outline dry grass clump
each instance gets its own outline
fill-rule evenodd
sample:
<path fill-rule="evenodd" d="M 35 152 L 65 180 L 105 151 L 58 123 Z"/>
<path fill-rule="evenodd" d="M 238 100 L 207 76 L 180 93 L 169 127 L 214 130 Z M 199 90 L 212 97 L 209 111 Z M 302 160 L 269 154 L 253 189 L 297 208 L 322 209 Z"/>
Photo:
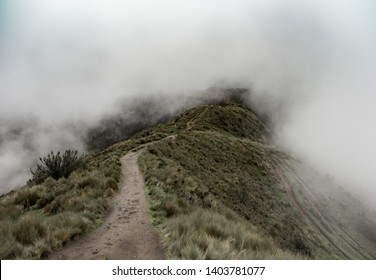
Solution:
<path fill-rule="evenodd" d="M 160 226 L 168 244 L 168 254 L 170 258 L 175 259 L 302 259 L 302 256 L 282 249 L 275 243 L 273 239 L 249 224 L 246 220 L 240 218 L 233 212 L 230 218 L 215 211 L 207 209 L 199 208 L 188 214 L 178 215 L 173 218 L 167 220 Z"/>
<path fill-rule="evenodd" d="M 1 259 L 38 259 L 47 256 L 50 252 L 59 248 L 76 236 L 95 227 L 90 219 L 83 216 L 82 214 L 73 212 L 65 212 L 54 215 L 46 216 L 40 211 L 33 211 L 25 214 L 19 219 L 15 221 L 0 221 L 0 236 L 2 241 L 0 247 L 0 255 Z"/>
<path fill-rule="evenodd" d="M 37 203 L 40 198 L 40 194 L 38 190 L 34 188 L 24 188 L 18 192 L 14 200 L 15 204 L 23 206 L 23 208 L 27 209 L 33 206 Z"/>
<path fill-rule="evenodd" d="M 12 233 L 11 228 L 11 222 L 5 221 L 0 221 L 0 241 L 1 239 L 0 246 L 0 258 L 1 260 L 8 259 L 12 259 L 19 255 L 21 251 L 22 250 L 20 245 L 16 240 Z"/>
<path fill-rule="evenodd" d="M 41 239 L 45 236 L 47 232 L 47 228 L 44 222 L 38 216 L 33 213 L 31 213 L 23 216 L 13 225 L 12 230 L 13 235 L 18 242 L 24 245 L 29 245 L 35 243 L 36 240 Z"/>

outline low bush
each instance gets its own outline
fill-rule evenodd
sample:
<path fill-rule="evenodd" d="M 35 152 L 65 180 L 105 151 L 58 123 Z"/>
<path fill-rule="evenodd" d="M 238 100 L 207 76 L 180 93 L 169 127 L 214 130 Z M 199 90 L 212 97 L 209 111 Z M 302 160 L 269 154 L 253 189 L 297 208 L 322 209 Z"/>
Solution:
<path fill-rule="evenodd" d="M 78 155 L 78 151 L 67 150 L 63 153 L 59 152 L 55 154 L 53 151 L 45 157 L 39 159 L 42 164 L 38 164 L 35 170 L 30 169 L 33 178 L 28 181 L 28 185 L 40 184 L 44 182 L 49 176 L 56 180 L 60 178 L 68 178 L 71 173 L 75 170 L 79 168 L 84 166 L 85 162 L 83 156 Z"/>

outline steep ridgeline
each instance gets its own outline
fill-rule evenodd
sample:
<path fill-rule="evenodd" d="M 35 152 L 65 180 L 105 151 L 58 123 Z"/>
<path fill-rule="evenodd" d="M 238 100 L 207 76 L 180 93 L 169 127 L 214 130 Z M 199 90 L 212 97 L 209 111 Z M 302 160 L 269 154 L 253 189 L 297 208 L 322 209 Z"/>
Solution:
<path fill-rule="evenodd" d="M 73 172 L 69 177 L 56 180 L 48 177 L 42 184 L 26 186 L 0 197 L 0 259 L 35 259 L 47 257 L 75 239 L 90 231 L 82 240 L 106 230 L 106 224 L 117 227 L 114 210 L 131 208 L 127 201 L 135 202 L 135 198 L 121 199 L 121 176 L 127 176 L 121 169 L 120 159 L 127 159 L 128 154 L 143 148 L 142 152 L 137 153 L 138 161 L 144 176 L 150 221 L 160 234 L 167 258 L 176 259 L 376 259 L 376 223 L 375 214 L 366 209 L 356 198 L 334 183 L 328 176 L 322 176 L 309 167 L 280 150 L 272 141 L 272 133 L 262 118 L 237 99 L 243 99 L 248 92 L 241 90 L 222 91 L 222 101 L 196 107 L 169 121 L 139 133 L 102 151 L 86 156 L 86 166 Z M 125 238 L 123 232 L 114 235 L 113 245 Z M 106 140 L 93 143 L 93 147 L 100 147 Z M 97 252 L 112 257 L 114 252 Z M 134 244 L 130 244 L 122 249 L 130 251 Z M 115 134 L 120 140 L 127 136 Z M 111 250 L 110 245 L 105 243 L 106 250 Z M 137 258 L 148 257 L 138 253 Z M 119 259 L 125 256 L 116 254 Z"/>
<path fill-rule="evenodd" d="M 271 132 L 262 120 L 249 108 L 238 103 L 229 101 L 213 105 L 203 105 L 188 111 L 172 121 L 136 136 L 146 138 L 155 133 L 166 133 L 174 136 L 148 146 L 139 161 L 145 176 L 147 192 L 150 199 L 150 209 L 153 222 L 160 230 L 170 258 L 198 259 L 288 259 L 292 258 L 323 259 L 376 259 L 376 234 L 375 217 L 368 213 L 358 200 L 340 187 L 334 185 L 330 178 L 321 176 L 312 169 L 281 151 L 272 143 Z"/>

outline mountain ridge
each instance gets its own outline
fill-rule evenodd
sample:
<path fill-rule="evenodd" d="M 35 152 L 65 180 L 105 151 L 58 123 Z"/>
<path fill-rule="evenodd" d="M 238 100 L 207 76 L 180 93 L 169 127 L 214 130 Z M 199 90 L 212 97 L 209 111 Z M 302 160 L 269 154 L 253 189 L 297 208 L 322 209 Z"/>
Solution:
<path fill-rule="evenodd" d="M 356 234 L 356 226 L 349 223 L 347 229 L 336 224 L 336 218 L 318 209 L 324 208 L 330 213 L 330 209 L 321 203 L 319 194 L 307 187 L 307 180 L 299 170 L 305 166 L 280 150 L 271 142 L 271 132 L 250 109 L 243 105 L 230 101 L 217 105 L 203 105 L 185 113 L 175 120 L 175 126 L 183 128 L 185 122 L 188 128 L 175 137 L 175 141 L 163 146 L 160 142 L 155 150 L 151 145 L 148 149 L 149 155 L 142 155 L 142 164 L 148 188 L 151 189 L 159 184 L 166 184 L 165 190 L 166 194 L 173 193 L 170 181 L 174 178 L 179 182 L 179 175 L 171 175 L 166 178 L 162 176 L 165 170 L 151 171 L 154 167 L 150 163 L 154 156 L 169 163 L 161 169 L 167 170 L 175 165 L 170 160 L 174 158 L 177 168 L 189 171 L 183 177 L 192 178 L 198 186 L 208 185 L 210 180 L 217 180 L 207 196 L 216 195 L 222 203 L 251 222 L 253 226 L 257 226 L 273 237 L 283 248 L 310 258 L 375 258 L 374 243 L 366 241 L 362 246 L 353 240 L 348 231 Z M 331 199 L 336 202 L 341 191 L 311 169 L 306 168 L 305 172 L 309 173 L 316 185 L 321 184 L 333 188 Z M 197 190 L 197 197 L 204 196 L 201 200 L 205 201 L 207 191 Z M 194 125 L 188 125 L 191 111 L 195 113 Z M 190 188 L 180 182 L 179 191 L 183 192 Z M 177 195 L 177 204 L 185 204 L 184 199 Z M 355 207 L 356 203 L 352 196 L 346 198 Z M 246 119 L 245 125 L 241 124 L 238 114 L 242 115 L 242 120 Z M 231 151 L 241 149 L 241 153 L 231 155 Z M 200 168 L 206 171 L 198 177 Z M 360 214 L 355 220 L 365 217 Z M 195 206 L 199 206 L 205 202 L 198 202 Z M 330 246 L 324 246 L 325 242 L 329 242 Z M 244 159 L 242 153 L 248 153 Z M 235 203 L 228 203 L 232 198 Z M 227 190 L 228 186 L 232 187 L 231 191 Z M 305 200 L 311 202 L 306 205 Z M 185 144 L 183 149 L 178 148 Z M 285 222 L 280 223 L 278 219 Z M 233 196 L 238 192 L 237 197 Z M 284 224 L 288 224 L 289 229 Z M 183 125 L 178 124 L 182 121 Z"/>
<path fill-rule="evenodd" d="M 167 121 L 133 135 L 128 139 L 88 156 L 88 164 L 85 170 L 78 170 L 66 179 L 53 180 L 49 178 L 42 184 L 25 188 L 1 197 L 0 234 L 13 245 L 0 249 L 1 258 L 42 258 L 77 236 L 97 228 L 111 207 L 120 177 L 120 159 L 131 150 L 147 144 L 144 152 L 140 155 L 139 164 L 144 175 L 150 221 L 159 233 L 166 250 L 166 257 L 172 259 L 376 259 L 375 217 L 358 200 L 338 186 L 329 178 L 322 176 L 311 168 L 282 151 L 273 141 L 273 133 L 264 119 L 247 105 L 247 91 L 241 89 L 225 91 L 217 101 L 194 107 Z M 67 227 L 71 222 L 68 217 L 75 218 L 73 230 L 68 231 Z M 23 225 L 41 229 L 31 234 Z M 57 217 L 67 219 L 66 223 L 60 224 L 56 221 Z M 11 210 L 13 218 L 8 217 Z"/>

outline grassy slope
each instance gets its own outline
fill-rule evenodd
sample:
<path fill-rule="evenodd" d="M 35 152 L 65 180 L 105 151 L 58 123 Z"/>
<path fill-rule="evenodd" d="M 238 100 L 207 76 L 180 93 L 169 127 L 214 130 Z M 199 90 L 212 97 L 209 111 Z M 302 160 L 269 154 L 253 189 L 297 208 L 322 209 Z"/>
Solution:
<path fill-rule="evenodd" d="M 99 226 L 111 204 L 111 200 L 117 190 L 120 177 L 120 157 L 133 147 L 140 144 L 136 141 L 129 141 L 116 149 L 109 149 L 87 157 L 88 164 L 85 169 L 75 171 L 67 178 L 56 180 L 49 178 L 42 184 L 33 186 L 25 186 L 0 197 L 0 259 L 37 259 L 45 257 L 50 252 L 58 249 L 79 234 L 90 231 Z"/>
<path fill-rule="evenodd" d="M 42 184 L 33 186 L 25 186 L 16 191 L 0 196 L 0 259 L 36 259 L 43 258 L 53 251 L 57 250 L 69 241 L 81 234 L 92 230 L 99 226 L 111 206 L 111 199 L 117 191 L 120 174 L 120 158 L 130 150 L 142 144 L 164 138 L 169 130 L 162 131 L 158 128 L 156 132 L 149 132 L 147 137 L 137 137 L 112 146 L 100 152 L 87 156 L 87 164 L 86 168 L 74 172 L 67 178 L 56 180 L 49 178 Z"/>
<path fill-rule="evenodd" d="M 170 258 L 197 259 L 231 259 L 370 258 L 375 258 L 376 252 L 375 224 L 356 200 L 341 189 L 333 187 L 329 179 L 322 178 L 313 171 L 278 150 L 271 141 L 271 132 L 261 120 L 249 109 L 238 104 L 225 102 L 221 104 L 200 106 L 186 112 L 176 119 L 138 134 L 129 139 L 88 157 L 88 168 L 74 172 L 68 179 L 54 180 L 50 178 L 40 185 L 22 188 L 0 198 L 0 258 L 40 258 L 59 248 L 71 239 L 98 226 L 111 205 L 111 198 L 116 191 L 120 173 L 120 158 L 130 150 L 142 144 L 150 143 L 145 153 L 141 156 L 140 161 L 145 177 L 150 206 L 151 219 L 160 231 Z"/>
<path fill-rule="evenodd" d="M 150 200 L 153 222 L 161 230 L 170 258 L 294 258 L 347 259 L 376 258 L 376 245 L 372 222 L 366 216 L 365 211 L 357 200 L 297 161 L 280 152 L 270 141 L 270 131 L 256 115 L 248 109 L 238 104 L 229 103 L 220 105 L 205 105 L 189 111 L 165 127 L 175 127 L 175 136 L 150 145 L 139 161 L 143 169 Z"/>

